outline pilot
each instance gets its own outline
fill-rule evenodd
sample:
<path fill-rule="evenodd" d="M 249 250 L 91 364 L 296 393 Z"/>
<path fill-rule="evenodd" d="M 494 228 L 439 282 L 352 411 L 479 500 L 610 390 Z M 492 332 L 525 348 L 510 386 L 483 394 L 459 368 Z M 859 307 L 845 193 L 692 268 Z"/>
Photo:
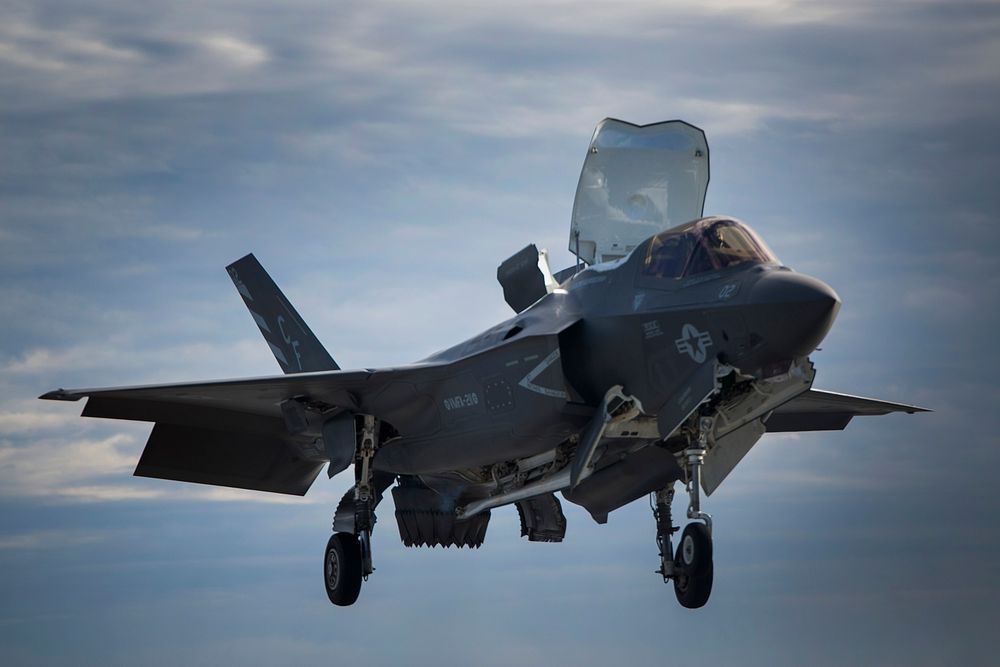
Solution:
<path fill-rule="evenodd" d="M 652 239 L 644 270 L 645 275 L 656 277 L 679 278 L 683 270 L 688 254 L 687 250 L 686 235 L 675 235 L 668 236 L 657 236 Z"/>

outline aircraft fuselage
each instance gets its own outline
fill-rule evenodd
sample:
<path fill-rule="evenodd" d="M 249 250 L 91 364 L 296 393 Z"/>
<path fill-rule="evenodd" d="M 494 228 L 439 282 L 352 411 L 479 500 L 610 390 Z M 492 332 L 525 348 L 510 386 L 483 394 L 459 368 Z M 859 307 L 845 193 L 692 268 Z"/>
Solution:
<path fill-rule="evenodd" d="M 519 314 L 466 341 L 426 359 L 430 362 L 450 362 L 437 381 L 419 389 L 426 409 L 440 416 L 421 433 L 409 428 L 404 436 L 384 444 L 374 462 L 380 470 L 400 474 L 430 474 L 476 467 L 540 454 L 556 447 L 584 427 L 609 385 L 620 385 L 640 403 L 644 414 L 655 416 L 682 391 L 694 371 L 711 359 L 738 369 L 745 374 L 761 377 L 786 371 L 790 362 L 811 352 L 827 332 L 840 304 L 835 292 L 821 282 L 774 263 L 749 263 L 678 279 L 651 276 L 643 270 L 650 238 L 620 262 L 584 269 Z"/>

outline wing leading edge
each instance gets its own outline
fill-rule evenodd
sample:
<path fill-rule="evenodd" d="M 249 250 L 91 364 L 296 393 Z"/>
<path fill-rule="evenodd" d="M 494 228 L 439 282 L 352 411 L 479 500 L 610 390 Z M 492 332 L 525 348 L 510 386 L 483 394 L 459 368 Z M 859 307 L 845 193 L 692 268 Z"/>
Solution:
<path fill-rule="evenodd" d="M 930 411 L 921 407 L 827 391 L 811 389 L 776 409 L 766 421 L 767 433 L 832 430 L 843 430 L 854 416 L 875 416 L 898 412 L 912 413 Z"/>

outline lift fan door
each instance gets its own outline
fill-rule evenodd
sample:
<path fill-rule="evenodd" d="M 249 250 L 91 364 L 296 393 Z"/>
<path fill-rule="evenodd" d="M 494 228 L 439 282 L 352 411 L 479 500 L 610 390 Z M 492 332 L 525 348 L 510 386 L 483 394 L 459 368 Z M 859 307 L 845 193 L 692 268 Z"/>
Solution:
<path fill-rule="evenodd" d="M 585 159 L 575 198 L 572 217 L 569 249 L 588 265 L 614 260 L 626 255 L 638 244 L 652 235 L 702 216 L 709 177 L 709 154 L 705 134 L 701 129 L 682 121 L 669 121 L 640 126 L 614 119 L 605 119 L 596 128 Z"/>

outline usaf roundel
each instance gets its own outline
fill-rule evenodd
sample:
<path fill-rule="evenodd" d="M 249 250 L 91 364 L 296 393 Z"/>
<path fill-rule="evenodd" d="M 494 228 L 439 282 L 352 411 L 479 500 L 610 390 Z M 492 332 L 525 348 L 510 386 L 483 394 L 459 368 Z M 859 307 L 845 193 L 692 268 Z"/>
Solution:
<path fill-rule="evenodd" d="M 707 348 L 713 344 L 710 334 L 707 332 L 701 332 L 693 325 L 689 323 L 684 325 L 681 330 L 681 337 L 675 340 L 675 344 L 679 354 L 688 354 L 696 363 L 700 363 L 704 362 L 707 356 Z"/>

